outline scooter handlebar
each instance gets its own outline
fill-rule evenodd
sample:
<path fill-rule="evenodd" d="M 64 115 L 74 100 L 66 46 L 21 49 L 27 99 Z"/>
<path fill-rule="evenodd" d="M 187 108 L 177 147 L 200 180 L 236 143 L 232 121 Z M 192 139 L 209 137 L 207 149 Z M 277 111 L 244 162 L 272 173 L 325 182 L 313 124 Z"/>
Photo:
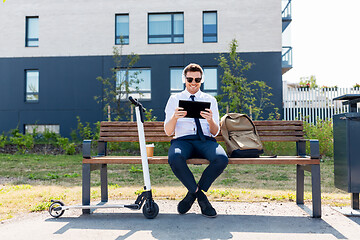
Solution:
<path fill-rule="evenodd" d="M 131 96 L 129 96 L 129 98 L 130 102 L 136 106 L 139 106 L 139 101 L 138 103 L 137 99 L 135 99 Z"/>
<path fill-rule="evenodd" d="M 143 124 L 144 122 L 144 114 L 145 110 L 141 103 L 136 99 L 135 99 L 131 96 L 129 96 L 129 99 L 131 103 L 135 105 L 135 107 L 139 107 L 140 115 L 140 120 Z"/>

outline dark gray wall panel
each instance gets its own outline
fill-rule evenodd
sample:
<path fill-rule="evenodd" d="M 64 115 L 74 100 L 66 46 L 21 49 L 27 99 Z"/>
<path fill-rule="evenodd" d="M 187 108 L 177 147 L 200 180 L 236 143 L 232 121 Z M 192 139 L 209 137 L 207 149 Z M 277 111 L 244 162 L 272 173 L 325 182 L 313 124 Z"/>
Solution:
<path fill-rule="evenodd" d="M 112 56 L 85 56 L 81 57 L 46 57 L 24 58 L 0 58 L 0 132 L 9 130 L 18 126 L 22 131 L 24 124 L 60 124 L 61 134 L 68 137 L 72 129 L 76 129 L 76 116 L 80 116 L 82 122 L 95 122 L 105 119 L 101 104 L 96 103 L 93 96 L 101 96 L 103 91 L 100 82 L 95 78 L 99 76 L 107 77 L 111 75 L 110 68 L 114 67 Z M 135 67 L 151 68 L 152 92 L 152 101 L 143 101 L 144 107 L 153 109 L 154 114 L 160 120 L 164 120 L 164 109 L 170 94 L 170 67 L 182 67 L 192 62 L 198 63 L 204 67 L 216 67 L 219 54 L 185 54 L 151 55 L 142 55 Z M 263 53 L 242 53 L 241 57 L 246 61 L 255 63 L 250 71 L 245 74 L 249 80 L 260 80 L 264 81 L 273 88 L 272 92 L 275 96 L 271 99 L 277 108 L 282 109 L 282 87 L 281 64 L 281 52 L 265 52 Z M 39 69 L 40 94 L 38 103 L 25 103 L 25 69 Z M 219 68 L 218 75 L 223 74 Z"/>

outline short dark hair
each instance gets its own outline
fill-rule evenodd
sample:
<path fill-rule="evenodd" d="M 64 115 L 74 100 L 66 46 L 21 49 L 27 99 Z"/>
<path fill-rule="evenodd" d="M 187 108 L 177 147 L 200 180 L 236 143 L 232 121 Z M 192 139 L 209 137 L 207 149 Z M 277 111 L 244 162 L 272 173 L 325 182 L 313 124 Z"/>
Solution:
<path fill-rule="evenodd" d="M 193 63 L 191 63 L 185 67 L 184 72 L 185 77 L 188 71 L 189 72 L 200 72 L 201 74 L 202 75 L 203 75 L 203 71 L 200 65 Z"/>

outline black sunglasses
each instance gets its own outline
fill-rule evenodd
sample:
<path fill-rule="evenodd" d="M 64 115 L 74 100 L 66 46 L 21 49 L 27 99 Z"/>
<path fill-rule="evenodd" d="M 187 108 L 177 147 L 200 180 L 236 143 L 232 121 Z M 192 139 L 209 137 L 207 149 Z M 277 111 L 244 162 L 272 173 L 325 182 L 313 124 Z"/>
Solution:
<path fill-rule="evenodd" d="M 202 79 L 203 78 L 198 78 L 186 77 L 187 82 L 190 83 L 191 83 L 194 79 L 196 83 L 200 83 Z"/>

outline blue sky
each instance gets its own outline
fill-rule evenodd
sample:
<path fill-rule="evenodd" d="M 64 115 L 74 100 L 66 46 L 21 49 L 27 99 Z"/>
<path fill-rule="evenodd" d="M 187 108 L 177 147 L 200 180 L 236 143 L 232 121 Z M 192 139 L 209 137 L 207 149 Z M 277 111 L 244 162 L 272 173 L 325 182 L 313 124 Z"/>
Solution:
<path fill-rule="evenodd" d="M 301 77 L 315 75 L 319 86 L 326 85 L 326 86 L 351 87 L 356 83 L 360 83 L 360 33 L 359 29 L 360 17 L 360 0 L 345 0 L 341 1 L 327 0 L 292 0 L 292 19 L 290 34 L 286 34 L 283 44 L 289 42 L 288 35 L 291 35 L 290 43 L 293 48 L 293 68 L 282 76 L 284 81 L 291 82 L 299 82 Z"/>

